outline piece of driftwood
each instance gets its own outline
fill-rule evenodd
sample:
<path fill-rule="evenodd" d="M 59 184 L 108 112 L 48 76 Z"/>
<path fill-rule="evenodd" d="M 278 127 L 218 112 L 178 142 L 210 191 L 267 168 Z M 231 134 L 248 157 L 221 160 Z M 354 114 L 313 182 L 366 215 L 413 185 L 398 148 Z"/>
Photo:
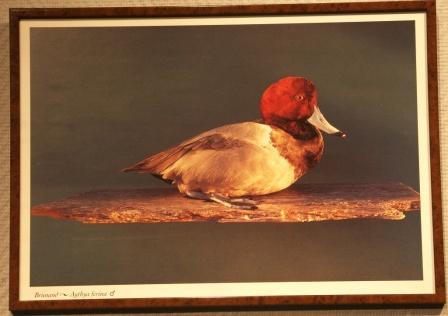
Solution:
<path fill-rule="evenodd" d="M 213 202 L 207 202 L 184 197 L 174 189 L 169 188 L 159 189 L 135 189 L 92 191 L 58 201 L 37 205 L 32 208 L 32 214 L 36 216 L 48 216 L 58 219 L 76 220 L 85 223 L 139 223 L 207 221 L 218 222 L 303 222 L 365 218 L 376 218 L 398 220 L 405 218 L 405 212 L 419 210 L 420 205 L 419 194 L 412 189 L 400 183 L 389 183 L 387 184 L 300 184 L 278 193 L 252 198 L 258 202 L 257 209 L 253 210 L 232 209 Z"/>

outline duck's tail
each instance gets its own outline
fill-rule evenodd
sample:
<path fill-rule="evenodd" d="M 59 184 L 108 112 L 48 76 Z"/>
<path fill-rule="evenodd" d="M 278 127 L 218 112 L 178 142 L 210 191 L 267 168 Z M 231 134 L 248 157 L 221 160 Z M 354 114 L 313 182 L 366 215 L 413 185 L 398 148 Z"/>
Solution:
<path fill-rule="evenodd" d="M 131 167 L 127 167 L 120 170 L 120 172 L 129 172 L 135 171 L 139 170 L 133 167 L 135 166 L 129 166 Z"/>
<path fill-rule="evenodd" d="M 181 147 L 174 147 L 169 149 L 153 155 L 148 157 L 141 161 L 131 166 L 125 168 L 120 171 L 125 172 L 134 172 L 132 171 L 147 173 L 158 174 L 162 174 L 164 170 L 180 158 L 184 153 Z"/>

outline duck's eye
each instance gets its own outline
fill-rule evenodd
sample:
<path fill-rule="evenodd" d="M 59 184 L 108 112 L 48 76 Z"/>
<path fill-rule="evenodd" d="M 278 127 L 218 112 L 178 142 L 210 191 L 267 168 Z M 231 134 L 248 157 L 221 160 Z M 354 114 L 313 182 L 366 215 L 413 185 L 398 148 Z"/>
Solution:
<path fill-rule="evenodd" d="M 295 98 L 297 101 L 303 101 L 304 100 L 304 96 L 302 95 L 296 95 Z"/>

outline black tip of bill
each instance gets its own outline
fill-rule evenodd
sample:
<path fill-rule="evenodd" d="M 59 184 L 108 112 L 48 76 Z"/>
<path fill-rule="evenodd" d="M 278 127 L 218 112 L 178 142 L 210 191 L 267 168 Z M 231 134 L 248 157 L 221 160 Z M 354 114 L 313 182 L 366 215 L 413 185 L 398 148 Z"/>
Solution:
<path fill-rule="evenodd" d="M 337 132 L 333 134 L 330 135 L 337 136 L 342 138 L 346 138 L 347 136 L 346 134 L 340 131 Z"/>

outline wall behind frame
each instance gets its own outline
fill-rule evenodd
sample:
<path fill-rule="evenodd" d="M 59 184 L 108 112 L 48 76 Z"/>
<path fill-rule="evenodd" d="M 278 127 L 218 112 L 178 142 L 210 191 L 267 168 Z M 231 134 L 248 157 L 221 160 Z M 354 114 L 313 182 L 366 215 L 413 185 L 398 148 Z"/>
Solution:
<path fill-rule="evenodd" d="M 328 0 L 324 1 L 306 0 L 291 1 L 285 0 L 277 2 L 273 0 L 241 0 L 237 1 L 227 0 L 127 0 L 109 0 L 105 1 L 97 0 L 1 0 L 0 5 L 0 241 L 0 291 L 0 315 L 8 315 L 8 295 L 9 227 L 9 144 L 10 140 L 9 129 L 9 43 L 8 12 L 9 8 L 18 7 L 91 7 L 118 6 L 159 6 L 163 5 L 178 6 L 196 6 L 242 4 L 297 3 L 339 2 L 366 2 L 370 0 Z M 442 200 L 444 212 L 443 221 L 445 234 L 445 254 L 448 254 L 448 242 L 446 237 L 448 229 L 448 191 L 444 189 L 448 187 L 448 0 L 437 0 L 439 87 L 439 108 L 441 159 L 442 183 Z M 443 309 L 421 310 L 387 310 L 313 311 L 258 312 L 225 312 L 219 313 L 223 316 L 230 315 L 277 315 L 281 316 L 298 315 L 398 315 L 448 315 L 448 306 Z M 217 313 L 203 313 L 199 314 L 189 313 L 188 315 L 194 316 L 199 315 L 204 316 L 213 315 Z"/>

